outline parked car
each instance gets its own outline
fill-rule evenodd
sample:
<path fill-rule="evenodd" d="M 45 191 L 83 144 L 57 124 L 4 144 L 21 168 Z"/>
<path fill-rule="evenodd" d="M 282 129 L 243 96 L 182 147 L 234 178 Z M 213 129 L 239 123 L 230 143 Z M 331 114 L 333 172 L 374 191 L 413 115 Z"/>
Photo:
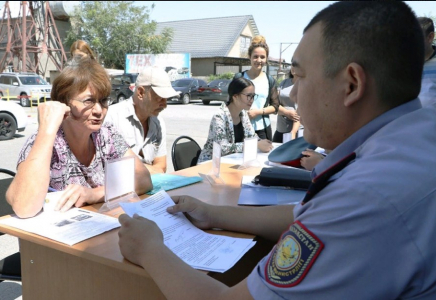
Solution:
<path fill-rule="evenodd" d="M 27 117 L 23 107 L 22 107 L 16 103 L 9 101 L 0 100 L 0 140 L 7 140 L 13 138 L 17 131 L 19 132 L 24 131 L 27 124 Z"/>
<path fill-rule="evenodd" d="M 136 79 L 138 75 L 137 73 L 135 74 L 129 74 L 115 75 L 111 76 L 111 80 L 112 88 L 110 96 L 111 100 L 111 104 L 112 104 L 124 101 L 132 96 L 135 86 Z"/>
<path fill-rule="evenodd" d="M 207 85 L 206 81 L 200 79 L 190 78 L 182 78 L 184 79 L 179 79 L 172 82 L 172 86 L 175 90 L 180 92 L 180 93 L 179 97 L 174 97 L 167 100 L 169 101 L 182 102 L 183 104 L 187 104 L 189 103 L 191 99 L 198 99 L 199 95 L 198 88 L 203 86 L 207 86 Z"/>
<path fill-rule="evenodd" d="M 30 106 L 30 97 L 34 103 L 38 101 L 42 102 L 45 100 L 50 100 L 50 95 L 52 86 L 45 81 L 41 76 L 35 73 L 2 73 L 0 76 L 0 89 L 3 90 L 0 94 L 3 97 L 7 96 L 7 89 L 9 92 L 9 96 L 11 100 L 15 100 L 19 101 L 22 106 L 26 107 Z"/>
<path fill-rule="evenodd" d="M 167 72 L 170 79 L 170 81 L 174 81 L 180 78 L 178 76 L 177 68 L 169 66 L 165 68 L 165 72 Z"/>
<path fill-rule="evenodd" d="M 207 105 L 210 104 L 210 101 L 222 101 L 227 102 L 228 100 L 228 87 L 230 83 L 233 80 L 225 79 L 219 79 L 211 81 L 206 87 L 200 87 L 198 90 L 199 94 L 199 98 L 202 100 L 203 104 Z"/>

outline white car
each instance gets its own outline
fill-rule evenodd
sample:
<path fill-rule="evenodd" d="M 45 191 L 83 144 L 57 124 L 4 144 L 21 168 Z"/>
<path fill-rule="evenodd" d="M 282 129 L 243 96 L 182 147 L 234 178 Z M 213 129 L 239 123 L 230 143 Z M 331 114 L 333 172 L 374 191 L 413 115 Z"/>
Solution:
<path fill-rule="evenodd" d="M 13 138 L 17 131 L 19 132 L 24 131 L 27 125 L 27 116 L 23 108 L 18 104 L 10 101 L 0 100 L 0 140 L 7 140 Z"/>
<path fill-rule="evenodd" d="M 52 86 L 45 81 L 41 76 L 35 73 L 0 73 L 0 95 L 4 98 L 8 96 L 12 100 L 19 101 L 22 107 L 27 107 L 31 106 L 31 100 L 32 104 L 38 101 L 43 102 L 50 99 L 50 95 Z"/>

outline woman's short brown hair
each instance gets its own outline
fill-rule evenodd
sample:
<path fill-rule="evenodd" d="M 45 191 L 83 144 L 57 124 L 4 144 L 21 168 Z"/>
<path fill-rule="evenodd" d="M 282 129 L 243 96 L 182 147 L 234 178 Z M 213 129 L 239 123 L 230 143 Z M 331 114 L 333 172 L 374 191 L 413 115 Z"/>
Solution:
<path fill-rule="evenodd" d="M 52 86 L 51 97 L 52 100 L 61 102 L 67 105 L 72 98 L 86 90 L 90 86 L 94 97 L 97 99 L 101 99 L 109 97 L 111 90 L 111 85 L 109 77 L 104 68 L 95 60 L 88 57 L 76 57 L 78 58 L 73 58 L 54 81 Z"/>
<path fill-rule="evenodd" d="M 87 43 L 85 41 L 81 40 L 77 40 L 71 45 L 70 50 L 71 57 L 74 57 L 74 52 L 77 50 L 84 53 L 90 57 L 91 59 L 95 59 L 95 57 L 94 53 Z"/>

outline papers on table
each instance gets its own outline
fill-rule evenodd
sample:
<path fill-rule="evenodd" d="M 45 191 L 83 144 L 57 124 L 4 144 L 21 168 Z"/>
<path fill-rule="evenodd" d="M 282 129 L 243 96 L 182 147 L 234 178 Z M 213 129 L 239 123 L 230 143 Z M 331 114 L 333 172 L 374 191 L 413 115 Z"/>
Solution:
<path fill-rule="evenodd" d="M 221 157 L 221 163 L 239 165 L 243 164 L 244 158 L 244 154 L 242 153 L 234 153 Z M 272 152 L 264 153 L 259 151 L 261 150 L 258 150 L 257 156 L 257 160 L 260 164 L 262 166 L 268 166 L 268 155 Z M 273 143 L 273 150 L 281 145 L 281 143 Z M 205 161 L 200 163 L 201 164 L 206 163 L 211 161 Z"/>
<path fill-rule="evenodd" d="M 40 213 L 34 217 L 25 219 L 21 219 L 16 216 L 0 220 L 2 224 L 40 235 L 71 246 L 75 244 L 105 232 L 121 226 L 117 219 L 112 217 L 77 208 L 73 208 L 65 212 L 61 212 L 45 211 Z"/>
<path fill-rule="evenodd" d="M 236 238 L 206 233 L 196 227 L 181 213 L 172 215 L 166 212 L 166 208 L 175 204 L 166 192 L 162 191 L 142 201 L 134 203 L 121 203 L 120 205 L 129 216 L 133 216 L 135 213 L 143 217 L 154 221 L 163 232 L 164 240 L 165 245 L 175 253 L 180 258 L 185 262 L 194 268 L 199 269 L 223 273 L 232 267 L 250 248 L 254 246 L 255 242 L 250 239 Z"/>
<path fill-rule="evenodd" d="M 286 187 L 272 187 L 257 185 L 252 182 L 255 176 L 243 176 L 241 190 L 240 195 L 238 201 L 238 205 L 274 205 L 297 204 L 305 197 L 306 191 L 302 190 L 296 190 L 290 189 Z"/>

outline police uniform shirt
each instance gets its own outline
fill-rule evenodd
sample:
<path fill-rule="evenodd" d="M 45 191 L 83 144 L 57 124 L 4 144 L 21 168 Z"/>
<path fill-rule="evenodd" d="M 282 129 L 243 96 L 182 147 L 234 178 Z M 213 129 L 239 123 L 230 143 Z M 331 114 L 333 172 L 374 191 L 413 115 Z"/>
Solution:
<path fill-rule="evenodd" d="M 122 135 L 134 153 L 138 155 L 143 162 L 152 165 L 155 158 L 167 155 L 166 154 L 166 130 L 164 120 L 159 116 L 153 116 L 149 117 L 148 122 L 149 129 L 147 135 L 144 140 L 144 130 L 142 125 L 136 115 L 134 110 L 132 97 L 131 97 L 125 101 L 110 106 L 107 115 L 105 119 L 105 123 L 112 123 Z"/>
<path fill-rule="evenodd" d="M 363 127 L 340 145 L 316 166 L 313 175 L 321 174 L 340 160 L 354 151 L 357 158 L 329 179 L 330 183 L 306 203 L 297 205 L 294 210 L 294 222 L 284 234 L 269 255 L 263 259 L 248 277 L 248 289 L 255 299 L 425 299 L 436 299 L 436 247 L 434 242 L 436 235 L 436 157 L 432 154 L 436 152 L 436 106 L 422 108 L 418 98 L 385 113 Z"/>

